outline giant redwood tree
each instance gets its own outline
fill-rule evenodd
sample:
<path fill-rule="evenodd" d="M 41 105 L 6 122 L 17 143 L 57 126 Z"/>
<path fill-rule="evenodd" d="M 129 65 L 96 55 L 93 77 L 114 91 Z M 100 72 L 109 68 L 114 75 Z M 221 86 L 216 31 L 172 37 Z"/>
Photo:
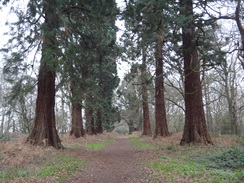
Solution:
<path fill-rule="evenodd" d="M 155 136 L 169 136 L 168 126 L 167 122 L 165 105 L 164 98 L 164 92 L 163 69 L 163 57 L 162 53 L 164 37 L 159 34 L 157 36 L 157 40 L 155 48 L 156 69 L 155 88 L 155 121 Z"/>
<path fill-rule="evenodd" d="M 212 144 L 211 138 L 208 132 L 204 113 L 200 75 L 200 63 L 198 58 L 198 54 L 196 42 L 196 35 L 194 22 L 193 9 L 193 0 L 180 0 L 181 15 L 183 15 L 185 21 L 182 27 L 183 51 L 184 63 L 185 85 L 185 123 L 183 136 L 181 140 L 180 144 L 183 145 L 191 143 L 199 143 Z"/>
<path fill-rule="evenodd" d="M 49 145 L 59 149 L 59 148 L 63 148 L 62 144 L 57 132 L 55 122 L 55 113 L 54 109 L 55 103 L 55 69 L 57 61 L 57 48 L 56 33 L 58 26 L 58 16 L 55 10 L 57 1 L 53 0 L 43 0 L 43 13 L 44 19 L 42 40 L 43 38 L 42 48 L 41 55 L 42 53 L 40 64 L 38 80 L 38 90 L 36 104 L 36 111 L 34 123 L 34 126 L 27 140 L 27 142 L 33 145 Z"/>
<path fill-rule="evenodd" d="M 80 89 L 81 84 L 76 82 L 78 81 L 71 80 L 70 85 L 72 97 L 71 98 L 71 104 L 72 102 L 71 111 L 71 128 L 70 135 L 74 135 L 77 138 L 84 136 L 83 126 L 82 109 L 82 94 L 80 90 Z"/>
<path fill-rule="evenodd" d="M 142 97 L 142 103 L 143 121 L 143 128 L 142 135 L 150 135 L 152 134 L 150 120 L 149 110 L 148 97 L 148 81 L 146 69 L 146 53 L 145 48 L 142 48 L 142 56 L 141 73 L 142 89 L 141 93 Z"/>

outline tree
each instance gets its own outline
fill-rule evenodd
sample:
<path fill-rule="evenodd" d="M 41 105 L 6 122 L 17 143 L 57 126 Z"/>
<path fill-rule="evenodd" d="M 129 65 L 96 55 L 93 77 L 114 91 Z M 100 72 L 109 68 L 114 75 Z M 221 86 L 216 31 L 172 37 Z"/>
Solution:
<path fill-rule="evenodd" d="M 125 14 L 126 26 L 128 33 L 125 33 L 126 38 L 131 31 L 131 40 L 135 39 L 136 43 L 131 43 L 127 40 L 124 41 L 129 47 L 128 51 L 132 53 L 132 59 L 142 56 L 142 59 L 145 59 L 143 55 L 144 49 L 151 50 L 147 48 L 153 47 L 154 53 L 155 53 L 154 62 L 156 70 L 155 81 L 155 117 L 156 123 L 155 136 L 168 136 L 169 134 L 166 115 L 165 109 L 164 96 L 164 87 L 163 80 L 164 76 L 163 69 L 163 59 L 162 55 L 163 45 L 163 34 L 168 35 L 168 29 L 167 25 L 168 21 L 168 3 L 164 2 L 151 0 L 144 1 L 138 0 L 140 1 L 129 1 Z M 142 86 L 142 90 L 144 90 L 146 86 Z M 145 119 L 144 122 L 148 122 Z M 141 53 L 138 51 L 142 50 Z M 141 92 L 144 93 L 144 91 Z"/>
<path fill-rule="evenodd" d="M 200 64 L 198 58 L 198 54 L 196 44 L 196 35 L 194 21 L 193 8 L 193 4 L 192 0 L 180 0 L 181 15 L 184 16 L 185 20 L 184 24 L 182 27 L 183 52 L 184 62 L 185 86 L 185 123 L 183 136 L 181 140 L 180 144 L 183 145 L 191 143 L 200 143 L 213 144 L 210 136 L 208 132 L 205 118 L 202 97 L 202 93 L 200 77 Z"/>
<path fill-rule="evenodd" d="M 58 17 L 56 11 L 57 1 L 49 0 L 44 0 L 43 3 L 44 20 L 43 27 L 43 36 L 42 53 L 41 62 L 39 70 L 38 81 L 38 90 L 36 104 L 36 111 L 34 123 L 34 126 L 26 142 L 27 142 L 33 145 L 49 145 L 54 147 L 58 149 L 63 148 L 62 144 L 57 132 L 55 122 L 55 113 L 54 109 L 55 105 L 55 71 L 57 59 L 57 49 L 56 32 L 58 28 Z"/>
<path fill-rule="evenodd" d="M 165 106 L 164 99 L 164 90 L 163 71 L 163 60 L 162 56 L 163 40 L 164 39 L 163 36 L 159 35 L 158 36 L 155 50 L 156 68 L 155 88 L 155 113 L 156 124 L 155 129 L 155 136 L 169 136 L 168 126 L 167 123 Z"/>
<path fill-rule="evenodd" d="M 244 71 L 244 26 L 242 24 L 242 20 L 244 15 L 242 14 L 241 13 L 241 0 L 238 0 L 237 2 L 235 14 L 235 20 L 239 31 L 240 33 L 241 39 L 240 54 L 241 59 L 240 57 L 241 64 L 243 68 Z"/>
<path fill-rule="evenodd" d="M 142 135 L 150 135 L 152 134 L 150 120 L 149 108 L 148 99 L 148 81 L 149 83 L 148 75 L 146 69 L 146 57 L 145 48 L 142 48 L 142 63 L 140 67 L 141 67 L 141 75 L 142 87 L 141 91 L 142 99 L 143 119 L 143 128 Z"/>
<path fill-rule="evenodd" d="M 142 123 L 141 114 L 142 104 L 140 88 L 141 86 L 141 81 L 140 75 L 138 72 L 139 64 L 133 64 L 131 68 L 130 73 L 126 74 L 118 91 L 117 92 L 119 96 L 120 106 L 121 104 L 120 116 L 122 123 L 124 120 L 127 124 L 129 129 L 129 134 L 130 134 L 136 129 L 141 129 L 141 121 Z"/>
<path fill-rule="evenodd" d="M 77 85 L 75 81 L 72 82 L 71 80 L 71 90 L 72 96 L 71 100 L 72 106 L 71 119 L 72 117 L 71 124 L 71 128 L 70 135 L 74 135 L 77 138 L 84 136 L 83 127 L 82 110 L 82 98 L 80 97 L 74 97 L 77 96 L 81 96 L 81 93 L 78 93 L 78 90 L 80 89 L 80 85 L 79 82 Z"/>

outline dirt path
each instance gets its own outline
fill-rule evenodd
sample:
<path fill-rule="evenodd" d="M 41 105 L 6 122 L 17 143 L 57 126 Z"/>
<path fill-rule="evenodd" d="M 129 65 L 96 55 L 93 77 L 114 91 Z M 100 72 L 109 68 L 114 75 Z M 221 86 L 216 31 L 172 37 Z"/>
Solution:
<path fill-rule="evenodd" d="M 143 166 L 143 163 L 148 152 L 137 149 L 133 147 L 128 144 L 128 137 L 124 136 L 120 136 L 102 150 L 98 151 L 88 151 L 85 153 L 80 152 L 80 156 L 85 159 L 88 159 L 89 165 L 82 172 L 78 172 L 68 180 L 65 182 L 69 183 L 73 182 L 78 183 L 135 183 L 140 183 L 145 182 L 145 174 Z"/>

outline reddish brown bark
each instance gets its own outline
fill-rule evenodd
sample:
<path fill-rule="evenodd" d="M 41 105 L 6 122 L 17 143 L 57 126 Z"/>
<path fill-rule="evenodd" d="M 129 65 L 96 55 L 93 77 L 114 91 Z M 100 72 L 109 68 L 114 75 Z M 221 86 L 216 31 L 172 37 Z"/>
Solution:
<path fill-rule="evenodd" d="M 86 118 L 87 132 L 88 135 L 92 135 L 96 134 L 96 132 L 94 122 L 93 114 L 93 110 L 89 108 L 88 107 L 85 111 Z"/>
<path fill-rule="evenodd" d="M 78 80 L 73 73 L 73 67 L 71 64 L 71 68 L 70 77 L 71 78 L 70 85 L 72 97 L 71 101 L 72 103 L 72 111 L 71 130 L 70 135 L 74 135 L 77 138 L 84 136 L 83 127 L 82 110 L 82 99 L 80 87 L 80 83 L 76 81 Z"/>
<path fill-rule="evenodd" d="M 77 138 L 84 136 L 83 128 L 82 111 L 82 105 L 78 103 L 74 103 L 73 105 L 72 103 L 72 126 L 71 130 L 70 135 L 74 135 Z"/>
<path fill-rule="evenodd" d="M 156 102 L 155 111 L 155 118 L 156 122 L 155 127 L 155 137 L 158 136 L 169 136 L 168 126 L 167 122 L 165 105 L 164 98 L 164 90 L 163 71 L 163 59 L 162 55 L 163 41 L 163 37 L 158 35 L 158 39 L 156 45 L 155 55 L 156 61 L 156 72 L 155 91 L 155 104 Z"/>
<path fill-rule="evenodd" d="M 141 66 L 141 71 L 142 89 L 142 97 L 143 115 L 143 128 L 142 135 L 150 135 L 152 134 L 151 129 L 150 119 L 149 114 L 148 97 L 147 79 L 146 70 L 146 56 L 144 48 L 143 51 L 143 62 Z"/>
<path fill-rule="evenodd" d="M 183 136 L 180 143 L 182 145 L 192 143 L 205 143 L 212 144 L 210 136 L 208 132 L 205 118 L 202 97 L 202 91 L 200 77 L 200 63 L 198 59 L 198 54 L 197 49 L 195 43 L 195 27 L 193 17 L 193 7 L 192 0 L 181 0 L 180 2 L 182 10 L 182 15 L 186 16 L 184 17 L 192 18 L 192 21 L 189 21 L 186 25 L 182 27 L 183 51 L 184 63 L 185 85 L 185 123 Z"/>
<path fill-rule="evenodd" d="M 27 142 L 33 145 L 37 145 L 52 146 L 56 148 L 63 148 L 61 141 L 59 137 L 56 129 L 55 118 L 55 113 L 54 109 L 55 103 L 55 72 L 54 70 L 55 66 L 53 62 L 56 59 L 54 54 L 49 53 L 55 53 L 56 43 L 56 38 L 55 33 L 57 26 L 57 16 L 55 12 L 54 1 L 52 0 L 44 0 L 45 8 L 44 6 L 45 23 L 47 28 L 44 31 L 44 37 L 42 51 L 42 55 L 39 73 L 38 80 L 38 90 L 36 104 L 36 111 L 34 123 L 34 127 L 30 135 L 27 140 Z"/>
<path fill-rule="evenodd" d="M 102 114 L 100 108 L 99 110 L 98 108 L 97 113 L 96 128 L 95 127 L 96 133 L 99 133 L 97 134 L 101 133 L 100 134 L 103 133 L 102 122 Z"/>

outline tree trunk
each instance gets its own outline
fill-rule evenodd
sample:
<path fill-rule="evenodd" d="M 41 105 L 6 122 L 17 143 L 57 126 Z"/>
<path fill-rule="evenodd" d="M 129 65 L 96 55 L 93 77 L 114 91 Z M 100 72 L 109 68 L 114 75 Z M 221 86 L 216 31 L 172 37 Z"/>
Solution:
<path fill-rule="evenodd" d="M 74 76 L 73 71 L 73 66 L 71 66 L 70 79 L 70 85 L 72 97 L 71 101 L 72 103 L 72 119 L 71 124 L 72 122 L 72 126 L 71 130 L 70 135 L 74 135 L 77 139 L 78 138 L 84 135 L 83 131 L 83 127 L 82 110 L 82 99 L 80 91 L 79 82 L 77 82 L 77 78 Z"/>
<path fill-rule="evenodd" d="M 72 126 L 71 130 L 70 135 L 74 135 L 77 138 L 84 136 L 83 129 L 82 111 L 82 105 L 78 103 L 73 103 L 72 106 Z"/>
<path fill-rule="evenodd" d="M 103 133 L 102 122 L 102 113 L 100 109 L 98 109 L 97 112 L 96 129 L 96 132 L 99 134 Z"/>
<path fill-rule="evenodd" d="M 149 114 L 148 97 L 147 81 L 146 64 L 146 59 L 145 48 L 143 48 L 143 62 L 141 66 L 141 72 L 142 90 L 142 95 L 143 117 L 143 128 L 142 135 L 150 135 L 152 134 L 151 129 L 150 119 Z"/>
<path fill-rule="evenodd" d="M 42 51 L 42 55 L 39 73 L 38 80 L 38 90 L 36 104 L 36 111 L 34 123 L 34 127 L 30 135 L 27 140 L 27 142 L 33 145 L 37 145 L 52 146 L 58 149 L 63 147 L 62 145 L 56 129 L 55 118 L 55 109 L 54 111 L 55 103 L 55 72 L 54 70 L 55 66 L 53 62 L 57 59 L 55 57 L 56 41 L 56 37 L 55 32 L 57 28 L 57 16 L 55 12 L 55 6 L 54 8 L 55 1 L 51 0 L 44 0 L 44 11 L 46 28 L 44 31 L 44 35 Z"/>
<path fill-rule="evenodd" d="M 195 27 L 193 17 L 193 5 L 192 0 L 180 0 L 181 10 L 181 14 L 186 17 L 192 20 L 188 22 L 182 27 L 183 51 L 184 63 L 185 85 L 185 123 L 183 136 L 181 140 L 180 144 L 183 145 L 191 143 L 201 143 L 212 144 L 211 138 L 208 132 L 205 118 L 203 105 L 201 84 L 200 77 L 200 63 L 198 59 L 198 55 L 195 40 Z"/>
<path fill-rule="evenodd" d="M 42 64 L 40 67 L 38 82 L 38 92 L 36 104 L 36 112 L 34 124 L 34 128 L 33 128 L 31 133 L 27 140 L 30 144 L 35 145 L 48 145 L 52 146 L 56 148 L 63 148 L 62 144 L 61 146 L 61 141 L 58 135 L 55 124 L 55 114 L 54 110 L 55 100 L 55 74 L 47 69 L 47 65 L 45 62 L 43 66 Z"/>
<path fill-rule="evenodd" d="M 158 136 L 169 136 L 168 126 L 167 122 L 165 105 L 164 96 L 164 90 L 163 71 L 163 61 L 162 54 L 163 42 L 163 38 L 162 36 L 158 34 L 157 36 L 158 36 L 157 40 L 155 53 L 156 63 L 156 72 L 155 91 L 155 100 L 156 104 L 155 115 L 156 120 L 155 123 L 155 137 Z"/>
<path fill-rule="evenodd" d="M 0 134 L 3 134 L 4 132 L 4 126 L 5 114 L 4 113 L 6 112 L 3 112 L 2 117 L 1 125 L 1 129 Z"/>
<path fill-rule="evenodd" d="M 131 119 L 129 119 L 128 126 L 129 130 L 128 134 L 131 135 L 134 131 L 134 121 Z"/>
<path fill-rule="evenodd" d="M 225 86 L 224 84 L 225 90 L 225 95 L 227 100 L 228 106 L 229 117 L 231 130 L 231 134 L 233 135 L 237 135 L 237 125 L 236 102 L 236 98 L 237 94 L 235 85 L 236 75 L 235 70 L 234 72 L 231 66 L 228 66 L 231 68 L 228 68 L 227 63 L 225 63 L 224 68 L 225 73 L 224 74 L 224 78 Z"/>
<path fill-rule="evenodd" d="M 94 125 L 93 110 L 89 108 L 88 107 L 85 111 L 86 117 L 87 133 L 89 135 L 95 135 L 96 133 L 95 127 Z"/>
<path fill-rule="evenodd" d="M 206 120 L 210 133 L 214 133 L 213 121 L 211 113 L 210 100 L 210 95 L 209 86 L 207 86 L 206 79 L 204 79 L 204 95 L 206 103 L 205 105 L 206 107 Z"/>

